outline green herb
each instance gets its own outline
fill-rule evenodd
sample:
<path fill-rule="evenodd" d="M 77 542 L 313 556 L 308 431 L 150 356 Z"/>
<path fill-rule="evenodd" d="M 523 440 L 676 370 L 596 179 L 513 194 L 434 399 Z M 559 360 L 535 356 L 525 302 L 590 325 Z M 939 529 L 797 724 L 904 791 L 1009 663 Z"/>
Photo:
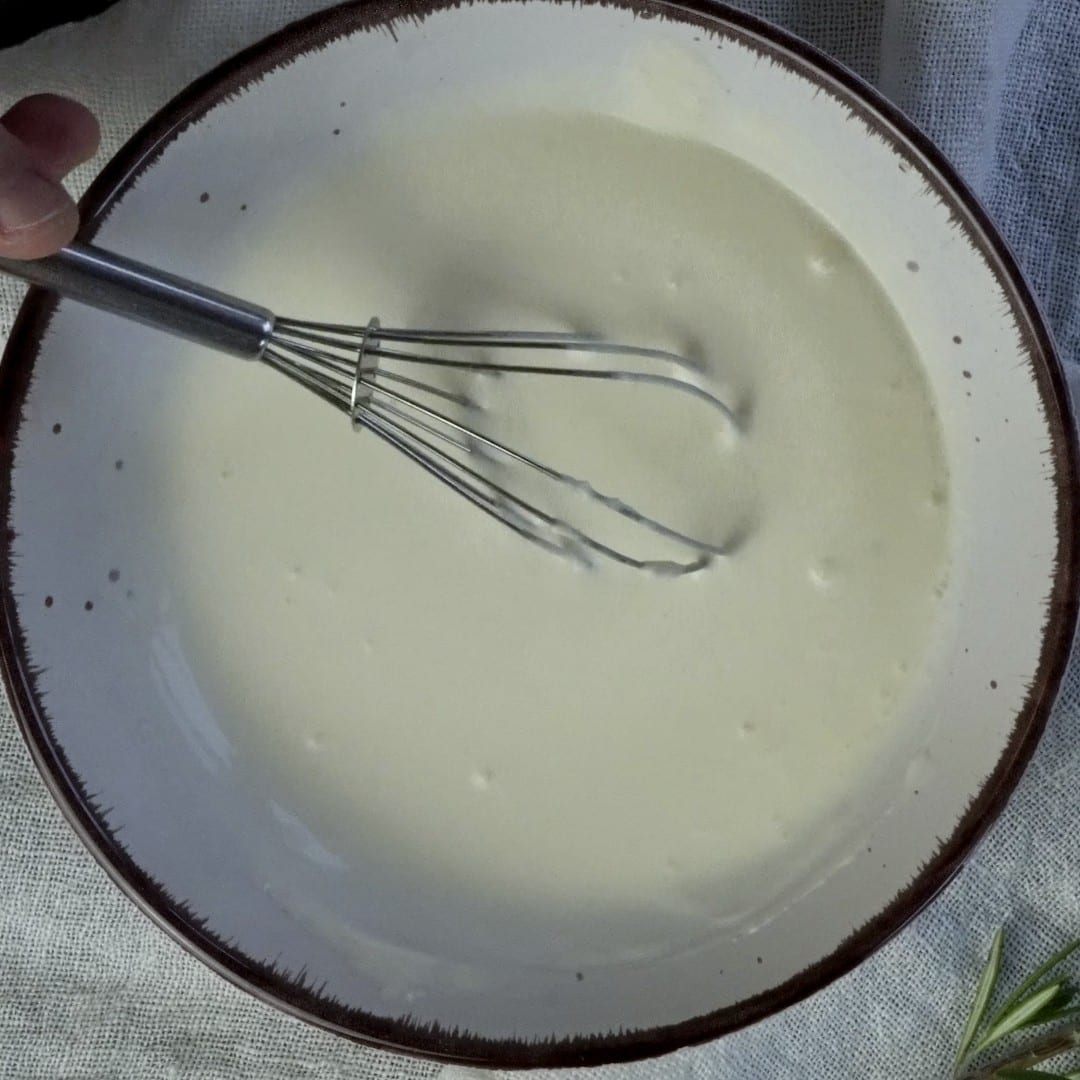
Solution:
<path fill-rule="evenodd" d="M 1033 1068 L 1080 1047 L 1080 989 L 1067 977 L 1060 974 L 1060 966 L 1080 948 L 1080 938 L 1063 948 L 1027 976 L 991 1013 L 991 1007 L 1000 990 L 999 981 L 1005 933 L 1000 929 L 994 936 L 987 961 L 977 987 L 969 1018 L 963 1032 L 955 1064 L 954 1076 L 959 1080 L 1080 1080 L 1080 1071 L 1049 1072 Z M 1040 1026 L 1050 1030 L 1005 1053 L 1000 1045 L 1010 1037 Z M 974 1060 L 994 1048 L 1004 1053 L 1001 1059 L 988 1067 L 974 1072 L 966 1071 Z"/>

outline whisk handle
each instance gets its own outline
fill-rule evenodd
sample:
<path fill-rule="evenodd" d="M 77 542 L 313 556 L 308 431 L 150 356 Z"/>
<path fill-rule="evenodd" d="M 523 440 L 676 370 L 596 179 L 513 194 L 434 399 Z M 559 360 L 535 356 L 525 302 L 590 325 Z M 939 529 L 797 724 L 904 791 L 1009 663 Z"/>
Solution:
<path fill-rule="evenodd" d="M 269 310 L 94 246 L 74 243 L 51 256 L 36 260 L 12 260 L 0 258 L 0 270 L 70 299 L 240 357 L 259 359 L 274 329 L 275 317 Z"/>

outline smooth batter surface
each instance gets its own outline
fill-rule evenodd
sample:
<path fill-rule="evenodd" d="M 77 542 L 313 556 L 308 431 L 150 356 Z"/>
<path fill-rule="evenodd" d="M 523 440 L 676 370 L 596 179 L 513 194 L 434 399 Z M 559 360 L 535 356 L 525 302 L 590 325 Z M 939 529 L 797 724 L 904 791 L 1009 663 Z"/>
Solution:
<path fill-rule="evenodd" d="M 363 323 L 375 313 L 387 324 L 587 330 L 689 353 L 706 361 L 707 383 L 745 417 L 741 435 L 687 404 L 648 391 L 496 385 L 484 391 L 502 433 L 541 445 L 565 463 L 716 538 L 749 526 L 746 543 L 703 573 L 670 581 L 606 564 L 588 571 L 518 540 L 322 403 L 267 370 L 194 357 L 169 415 L 177 425 L 171 482 L 182 624 L 193 669 L 257 788 L 298 818 L 322 848 L 377 877 L 384 895 L 438 892 L 449 926 L 525 910 L 535 926 L 564 929 L 580 916 L 606 928 L 591 941 L 628 953 L 674 936 L 745 932 L 844 858 L 847 843 L 885 809 L 918 735 L 904 709 L 933 636 L 946 570 L 947 478 L 934 410 L 913 349 L 885 295 L 845 243 L 789 191 L 722 152 L 595 116 L 528 114 L 395 134 L 353 170 L 288 194 L 289 215 L 266 210 L 262 242 L 237 262 L 233 288 L 290 314 Z M 559 941 L 540 933 L 536 954 L 556 955 Z"/>

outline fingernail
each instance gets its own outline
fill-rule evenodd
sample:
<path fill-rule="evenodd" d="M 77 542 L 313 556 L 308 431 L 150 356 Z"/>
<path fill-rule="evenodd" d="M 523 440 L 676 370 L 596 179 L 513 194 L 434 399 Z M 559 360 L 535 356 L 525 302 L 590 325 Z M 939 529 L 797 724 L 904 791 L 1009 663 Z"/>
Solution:
<path fill-rule="evenodd" d="M 70 211 L 72 202 L 62 187 L 30 170 L 21 170 L 8 178 L 0 189 L 0 242 L 6 239 L 14 240 L 22 233 L 43 225 L 52 219 Z"/>

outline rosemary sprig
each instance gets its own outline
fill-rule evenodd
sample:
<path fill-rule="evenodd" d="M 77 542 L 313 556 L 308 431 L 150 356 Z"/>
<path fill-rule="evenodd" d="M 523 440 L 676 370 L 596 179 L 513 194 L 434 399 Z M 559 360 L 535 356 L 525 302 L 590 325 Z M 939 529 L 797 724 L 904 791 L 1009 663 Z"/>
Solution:
<path fill-rule="evenodd" d="M 1070 942 L 1037 968 L 1010 993 L 992 1014 L 989 1009 L 997 995 L 1005 933 L 1000 929 L 994 936 L 987 961 L 979 980 L 970 1015 L 963 1032 L 955 1063 L 954 1076 L 957 1080 L 1080 1080 L 1080 1071 L 1048 1072 L 1033 1067 L 1080 1047 L 1080 990 L 1067 976 L 1058 977 L 1061 965 L 1080 948 L 1080 939 Z M 971 1062 L 1016 1033 L 1051 1025 L 1060 1025 L 976 1074 L 965 1071 Z"/>

